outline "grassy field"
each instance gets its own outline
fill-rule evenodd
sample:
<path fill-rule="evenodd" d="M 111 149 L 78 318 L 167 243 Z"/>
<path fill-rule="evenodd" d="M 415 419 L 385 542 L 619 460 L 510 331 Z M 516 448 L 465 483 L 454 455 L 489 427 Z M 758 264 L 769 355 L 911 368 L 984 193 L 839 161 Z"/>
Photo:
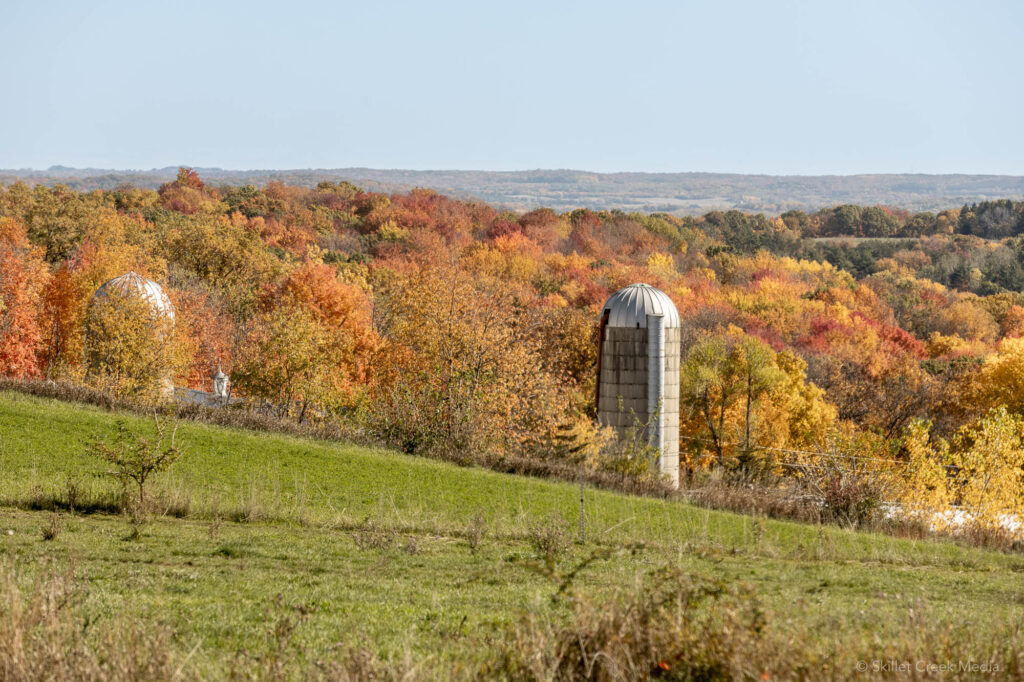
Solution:
<path fill-rule="evenodd" d="M 119 418 L 142 432 L 152 427 L 145 418 L 10 393 L 0 393 L 0 553 L 5 570 L 24 586 L 37 575 L 71 573 L 82 588 L 75 612 L 95 629 L 123 621 L 165 630 L 188 669 L 204 676 L 226 675 L 237 662 L 281 655 L 291 676 L 340 651 L 363 647 L 383 659 L 414 665 L 421 675 L 473 676 L 487 665 L 489 653 L 523 617 L 540 615 L 557 623 L 571 617 L 566 601 L 554 599 L 573 568 L 585 563 L 568 588 L 606 599 L 630 589 L 646 574 L 666 565 L 748 590 L 766 616 L 768 637 L 799 649 L 805 666 L 819 662 L 821 677 L 854 677 L 856 660 L 927 654 L 915 646 L 975 659 L 1012 645 L 1007 638 L 1024 617 L 1024 556 L 992 552 L 940 541 L 917 541 L 706 510 L 680 502 L 636 497 L 590 489 L 585 492 L 588 545 L 571 544 L 555 552 L 553 568 L 539 559 L 535 539 L 543 526 L 574 538 L 579 511 L 577 486 L 456 466 L 381 450 L 183 422 L 177 437 L 186 454 L 154 483 L 163 510 L 135 538 L 125 516 L 102 511 L 116 489 L 100 463 L 85 453 L 94 438 L 110 438 Z M 45 541 L 42 530 L 52 522 L 51 502 L 66 500 L 70 486 L 87 513 L 61 511 L 57 536 Z M 471 548 L 474 527 L 487 529 L 479 548 Z"/>

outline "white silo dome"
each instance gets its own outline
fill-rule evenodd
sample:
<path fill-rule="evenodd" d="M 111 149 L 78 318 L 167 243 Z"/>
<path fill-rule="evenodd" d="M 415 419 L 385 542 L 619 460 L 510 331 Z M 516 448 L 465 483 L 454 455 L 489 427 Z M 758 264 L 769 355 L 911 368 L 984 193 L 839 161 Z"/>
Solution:
<path fill-rule="evenodd" d="M 636 283 L 623 288 L 613 294 L 603 306 L 603 312 L 609 312 L 606 327 L 647 328 L 647 315 L 659 315 L 664 317 L 664 328 L 677 328 L 681 326 L 680 318 L 677 309 L 668 295 L 655 287 L 642 283 Z"/>
<path fill-rule="evenodd" d="M 118 296 L 135 295 L 141 296 L 151 304 L 155 312 L 174 318 L 174 312 L 172 302 L 159 284 L 132 271 L 131 271 L 125 274 L 107 281 L 97 289 L 93 296 L 93 299 L 107 298 L 112 295 Z"/>

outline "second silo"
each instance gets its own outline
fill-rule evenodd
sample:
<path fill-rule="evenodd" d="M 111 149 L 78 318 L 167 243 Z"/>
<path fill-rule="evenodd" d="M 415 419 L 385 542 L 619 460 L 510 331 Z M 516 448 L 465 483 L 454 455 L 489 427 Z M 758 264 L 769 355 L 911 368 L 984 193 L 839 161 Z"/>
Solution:
<path fill-rule="evenodd" d="M 679 472 L 679 428 L 680 318 L 675 305 L 665 293 L 647 284 L 633 284 L 618 291 L 609 298 L 603 309 L 600 324 L 597 399 L 598 418 L 601 424 L 613 427 L 621 434 L 642 424 L 651 443 L 658 451 L 657 470 L 666 475 L 678 486 Z"/>

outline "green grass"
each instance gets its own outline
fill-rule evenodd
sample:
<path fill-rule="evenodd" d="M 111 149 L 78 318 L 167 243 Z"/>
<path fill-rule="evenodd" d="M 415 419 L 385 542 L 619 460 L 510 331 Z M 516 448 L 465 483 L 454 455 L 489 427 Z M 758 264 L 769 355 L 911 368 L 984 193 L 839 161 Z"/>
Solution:
<path fill-rule="evenodd" d="M 50 542 L 42 538 L 51 513 L 29 509 L 38 501 L 62 495 L 69 479 L 95 496 L 113 489 L 100 464 L 85 453 L 92 438 L 112 436 L 117 418 L 142 431 L 152 426 L 143 418 L 11 393 L 0 393 L 0 555 L 23 576 L 67 567 L 88 587 L 80 611 L 94 621 L 129 618 L 170 627 L 183 653 L 196 649 L 190 662 L 201 669 L 223 671 L 226 659 L 273 648 L 273 628 L 283 617 L 297 621 L 293 649 L 306 661 L 329 655 L 336 646 L 367 644 L 384 656 L 426 658 L 441 666 L 470 665 L 526 611 L 561 613 L 551 599 L 559 585 L 539 567 L 528 537 L 535 524 L 555 518 L 574 534 L 579 511 L 577 486 L 457 466 L 382 450 L 189 423 L 178 429 L 184 457 L 154 482 L 162 497 L 184 517 L 159 516 L 132 541 L 128 520 L 116 514 L 65 514 L 62 531 Z M 909 613 L 925 611 L 933 622 L 967 624 L 980 633 L 993 632 L 1024 615 L 1024 558 L 940 541 L 918 541 L 707 510 L 685 504 L 588 489 L 585 494 L 588 546 L 572 545 L 558 560 L 563 572 L 598 550 L 610 552 L 581 571 L 573 586 L 602 596 L 633 585 L 645 572 L 672 562 L 693 573 L 752 586 L 777 631 L 805 632 L 801 646 L 823 658 L 858 640 L 863 648 L 901 636 Z M 390 549 L 359 549 L 352 534 L 368 520 L 395 539 Z M 485 519 L 489 534 L 475 553 L 462 536 L 476 515 Z M 403 549 L 411 537 L 417 546 L 415 553 Z"/>

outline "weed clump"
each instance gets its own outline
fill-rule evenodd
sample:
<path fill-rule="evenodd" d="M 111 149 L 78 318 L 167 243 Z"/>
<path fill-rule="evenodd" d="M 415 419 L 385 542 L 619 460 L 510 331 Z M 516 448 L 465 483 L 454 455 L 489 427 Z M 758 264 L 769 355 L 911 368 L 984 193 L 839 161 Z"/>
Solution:
<path fill-rule="evenodd" d="M 553 571 L 559 558 L 567 549 L 569 545 L 569 537 L 564 525 L 560 520 L 552 518 L 531 527 L 528 534 L 529 541 L 536 554 L 537 558 L 542 561 L 549 571 Z"/>
<path fill-rule="evenodd" d="M 223 524 L 222 517 L 217 513 L 207 528 L 207 536 L 210 541 L 215 541 L 218 537 Z"/>
<path fill-rule="evenodd" d="M 418 555 L 421 551 L 421 546 L 418 537 L 414 535 L 408 535 L 401 549 L 407 554 L 412 555 Z"/>
<path fill-rule="evenodd" d="M 603 604 L 577 593 L 571 600 L 573 616 L 566 625 L 540 619 L 534 614 L 526 615 L 511 634 L 493 666 L 512 679 L 605 680 L 649 679 L 654 678 L 715 680 L 763 678 L 755 653 L 761 651 L 765 617 L 751 594 L 740 594 L 717 581 L 689 576 L 672 567 L 654 571 L 631 593 Z"/>
<path fill-rule="evenodd" d="M 77 481 L 69 476 L 65 481 L 64 496 L 64 500 L 69 510 L 73 513 L 80 507 L 84 496 L 81 486 Z"/>
<path fill-rule="evenodd" d="M 467 526 L 464 532 L 464 536 L 471 552 L 471 554 L 475 555 L 488 531 L 487 525 L 485 520 L 481 515 L 477 514 Z"/>
<path fill-rule="evenodd" d="M 360 529 L 353 531 L 352 536 L 357 548 L 363 551 L 370 550 L 389 550 L 397 543 L 398 532 L 378 521 L 367 518 Z"/>
<path fill-rule="evenodd" d="M 62 519 L 58 514 L 54 513 L 50 515 L 49 525 L 44 525 L 41 529 L 42 539 L 45 541 L 51 541 L 57 538 L 63 527 Z"/>

